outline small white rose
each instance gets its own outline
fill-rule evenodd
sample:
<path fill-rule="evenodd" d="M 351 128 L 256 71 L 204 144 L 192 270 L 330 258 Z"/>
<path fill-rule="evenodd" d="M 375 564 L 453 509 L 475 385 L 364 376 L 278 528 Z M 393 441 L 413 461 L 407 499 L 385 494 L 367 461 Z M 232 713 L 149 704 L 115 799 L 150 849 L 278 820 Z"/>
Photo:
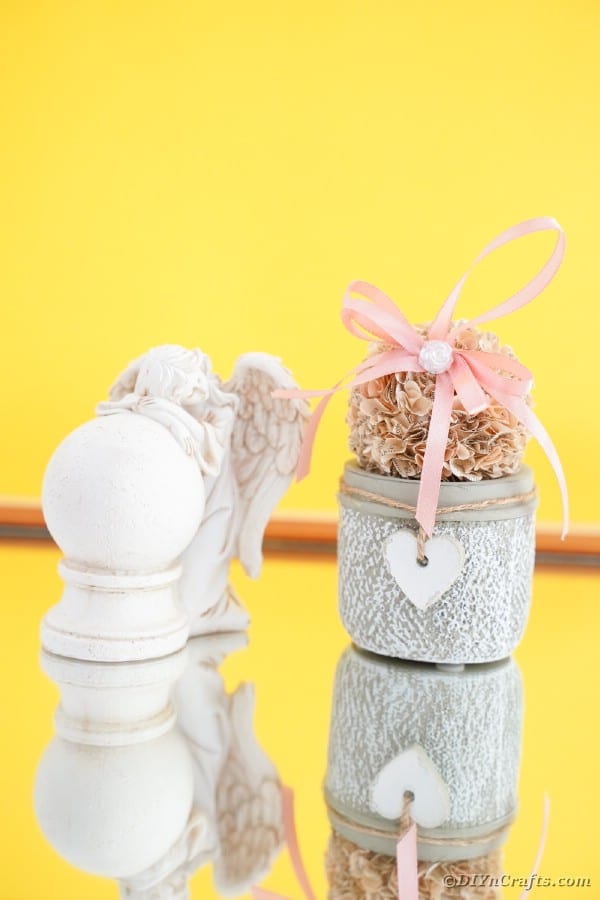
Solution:
<path fill-rule="evenodd" d="M 453 358 L 453 349 L 447 342 L 436 340 L 428 340 L 423 345 L 419 354 L 419 362 L 424 369 L 431 374 L 438 375 L 448 370 L 452 364 Z"/>

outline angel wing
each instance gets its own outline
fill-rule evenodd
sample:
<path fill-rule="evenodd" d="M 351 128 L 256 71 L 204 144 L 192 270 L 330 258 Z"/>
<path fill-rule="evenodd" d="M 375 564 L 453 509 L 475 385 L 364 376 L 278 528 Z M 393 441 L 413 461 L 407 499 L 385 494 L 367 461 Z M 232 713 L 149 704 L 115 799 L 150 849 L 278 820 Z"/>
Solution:
<path fill-rule="evenodd" d="M 218 782 L 216 796 L 217 829 L 219 842 L 218 851 L 213 863 L 215 885 L 220 895 L 234 897 L 248 892 L 253 885 L 257 885 L 269 872 L 284 843 L 283 814 L 280 783 L 276 769 L 256 740 L 253 723 L 255 700 L 254 687 L 250 684 L 241 684 L 229 698 L 230 721 L 232 730 L 229 751 Z"/>
<path fill-rule="evenodd" d="M 262 353 L 250 353 L 239 357 L 232 378 L 223 386 L 226 391 L 236 394 L 240 401 L 232 436 L 232 464 L 239 491 L 240 505 L 237 554 L 247 574 L 254 579 L 259 575 L 262 563 L 262 544 L 265 527 L 274 508 L 291 483 L 298 462 L 305 420 L 310 412 L 305 401 L 272 398 L 272 390 L 297 388 L 290 371 L 284 367 L 278 358 Z"/>

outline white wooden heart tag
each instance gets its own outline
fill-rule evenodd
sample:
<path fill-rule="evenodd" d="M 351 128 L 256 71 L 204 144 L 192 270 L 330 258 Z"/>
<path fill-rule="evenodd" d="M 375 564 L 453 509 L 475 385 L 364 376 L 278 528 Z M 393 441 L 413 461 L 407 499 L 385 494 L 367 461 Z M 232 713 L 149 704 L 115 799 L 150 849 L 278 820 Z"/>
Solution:
<path fill-rule="evenodd" d="M 404 806 L 404 795 L 406 791 L 412 792 L 414 799 L 411 804 L 410 813 L 412 819 L 422 828 L 434 828 L 445 822 L 450 813 L 450 803 L 447 787 L 437 769 L 420 745 L 414 744 L 389 761 L 377 775 L 371 789 L 371 809 L 388 820 L 398 820 L 402 814 Z"/>
<path fill-rule="evenodd" d="M 391 572 L 398 585 L 411 603 L 422 612 L 438 600 L 455 582 L 463 568 L 465 557 L 463 546 L 455 539 L 447 535 L 436 535 L 426 541 L 424 547 L 425 555 L 428 561 L 427 565 L 421 565 L 417 559 L 417 539 L 411 531 L 405 529 L 395 533 L 385 543 L 384 554 Z"/>

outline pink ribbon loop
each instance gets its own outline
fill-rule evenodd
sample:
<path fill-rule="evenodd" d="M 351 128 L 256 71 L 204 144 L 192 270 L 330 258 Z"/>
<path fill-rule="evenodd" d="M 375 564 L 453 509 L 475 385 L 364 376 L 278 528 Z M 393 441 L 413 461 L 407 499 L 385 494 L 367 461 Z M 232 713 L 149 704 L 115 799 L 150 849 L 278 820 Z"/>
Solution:
<path fill-rule="evenodd" d="M 492 398 L 509 410 L 539 442 L 553 467 L 560 487 L 563 509 L 562 538 L 568 531 L 568 498 L 565 476 L 557 453 L 549 436 L 526 402 L 532 375 L 525 366 L 508 356 L 477 350 L 455 350 L 455 341 L 461 330 L 511 313 L 532 301 L 551 281 L 560 267 L 565 252 L 565 235 L 557 221 L 549 217 L 539 217 L 523 222 L 504 231 L 488 244 L 455 286 L 435 317 L 426 339 L 410 324 L 401 311 L 385 293 L 367 282 L 353 281 L 345 292 L 341 315 L 344 325 L 350 333 L 362 340 L 385 342 L 387 348 L 368 358 L 328 391 L 275 391 L 275 397 L 323 397 L 308 422 L 297 470 L 298 481 L 308 474 L 312 449 L 318 425 L 331 397 L 340 390 L 353 387 L 395 372 L 426 372 L 421 362 L 425 340 L 446 342 L 453 351 L 451 364 L 447 370 L 436 374 L 434 400 L 417 503 L 416 519 L 429 537 L 434 526 L 453 403 L 455 393 L 467 412 L 474 414 L 488 407 Z M 556 232 L 557 239 L 549 259 L 527 284 L 506 300 L 460 326 L 452 327 L 452 316 L 464 283 L 476 265 L 496 249 L 520 237 L 547 230 Z"/>

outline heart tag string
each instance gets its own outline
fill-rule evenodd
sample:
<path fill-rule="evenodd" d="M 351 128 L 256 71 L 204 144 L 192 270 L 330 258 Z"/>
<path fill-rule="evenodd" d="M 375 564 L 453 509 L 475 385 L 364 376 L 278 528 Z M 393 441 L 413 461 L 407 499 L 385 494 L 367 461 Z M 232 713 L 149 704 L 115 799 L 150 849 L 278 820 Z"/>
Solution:
<path fill-rule="evenodd" d="M 435 376 L 435 392 L 423 463 L 416 509 L 416 519 L 426 535 L 431 536 L 434 527 L 442 473 L 455 393 L 467 412 L 474 415 L 489 406 L 491 398 L 506 408 L 538 441 L 552 465 L 560 487 L 563 510 L 562 537 L 566 536 L 568 529 L 568 498 L 566 482 L 560 459 L 549 435 L 526 401 L 533 374 L 518 361 L 502 354 L 478 350 L 461 350 L 456 348 L 456 340 L 462 330 L 508 315 L 532 301 L 553 279 L 561 264 L 565 249 L 565 234 L 555 218 L 540 217 L 525 221 L 504 231 L 488 244 L 457 283 L 438 312 L 425 338 L 419 333 L 389 297 L 378 288 L 364 281 L 353 281 L 344 294 L 341 316 L 345 328 L 357 338 L 370 342 L 374 339 L 384 343 L 387 348 L 366 359 L 329 390 L 276 390 L 273 396 L 291 399 L 321 397 L 307 424 L 297 470 L 298 481 L 307 475 L 318 425 L 332 396 L 342 389 L 354 387 L 395 372 L 428 372 Z M 549 259 L 527 284 L 506 300 L 459 326 L 452 326 L 452 316 L 464 283 L 477 264 L 498 248 L 521 237 L 543 231 L 556 232 L 556 242 Z"/>

